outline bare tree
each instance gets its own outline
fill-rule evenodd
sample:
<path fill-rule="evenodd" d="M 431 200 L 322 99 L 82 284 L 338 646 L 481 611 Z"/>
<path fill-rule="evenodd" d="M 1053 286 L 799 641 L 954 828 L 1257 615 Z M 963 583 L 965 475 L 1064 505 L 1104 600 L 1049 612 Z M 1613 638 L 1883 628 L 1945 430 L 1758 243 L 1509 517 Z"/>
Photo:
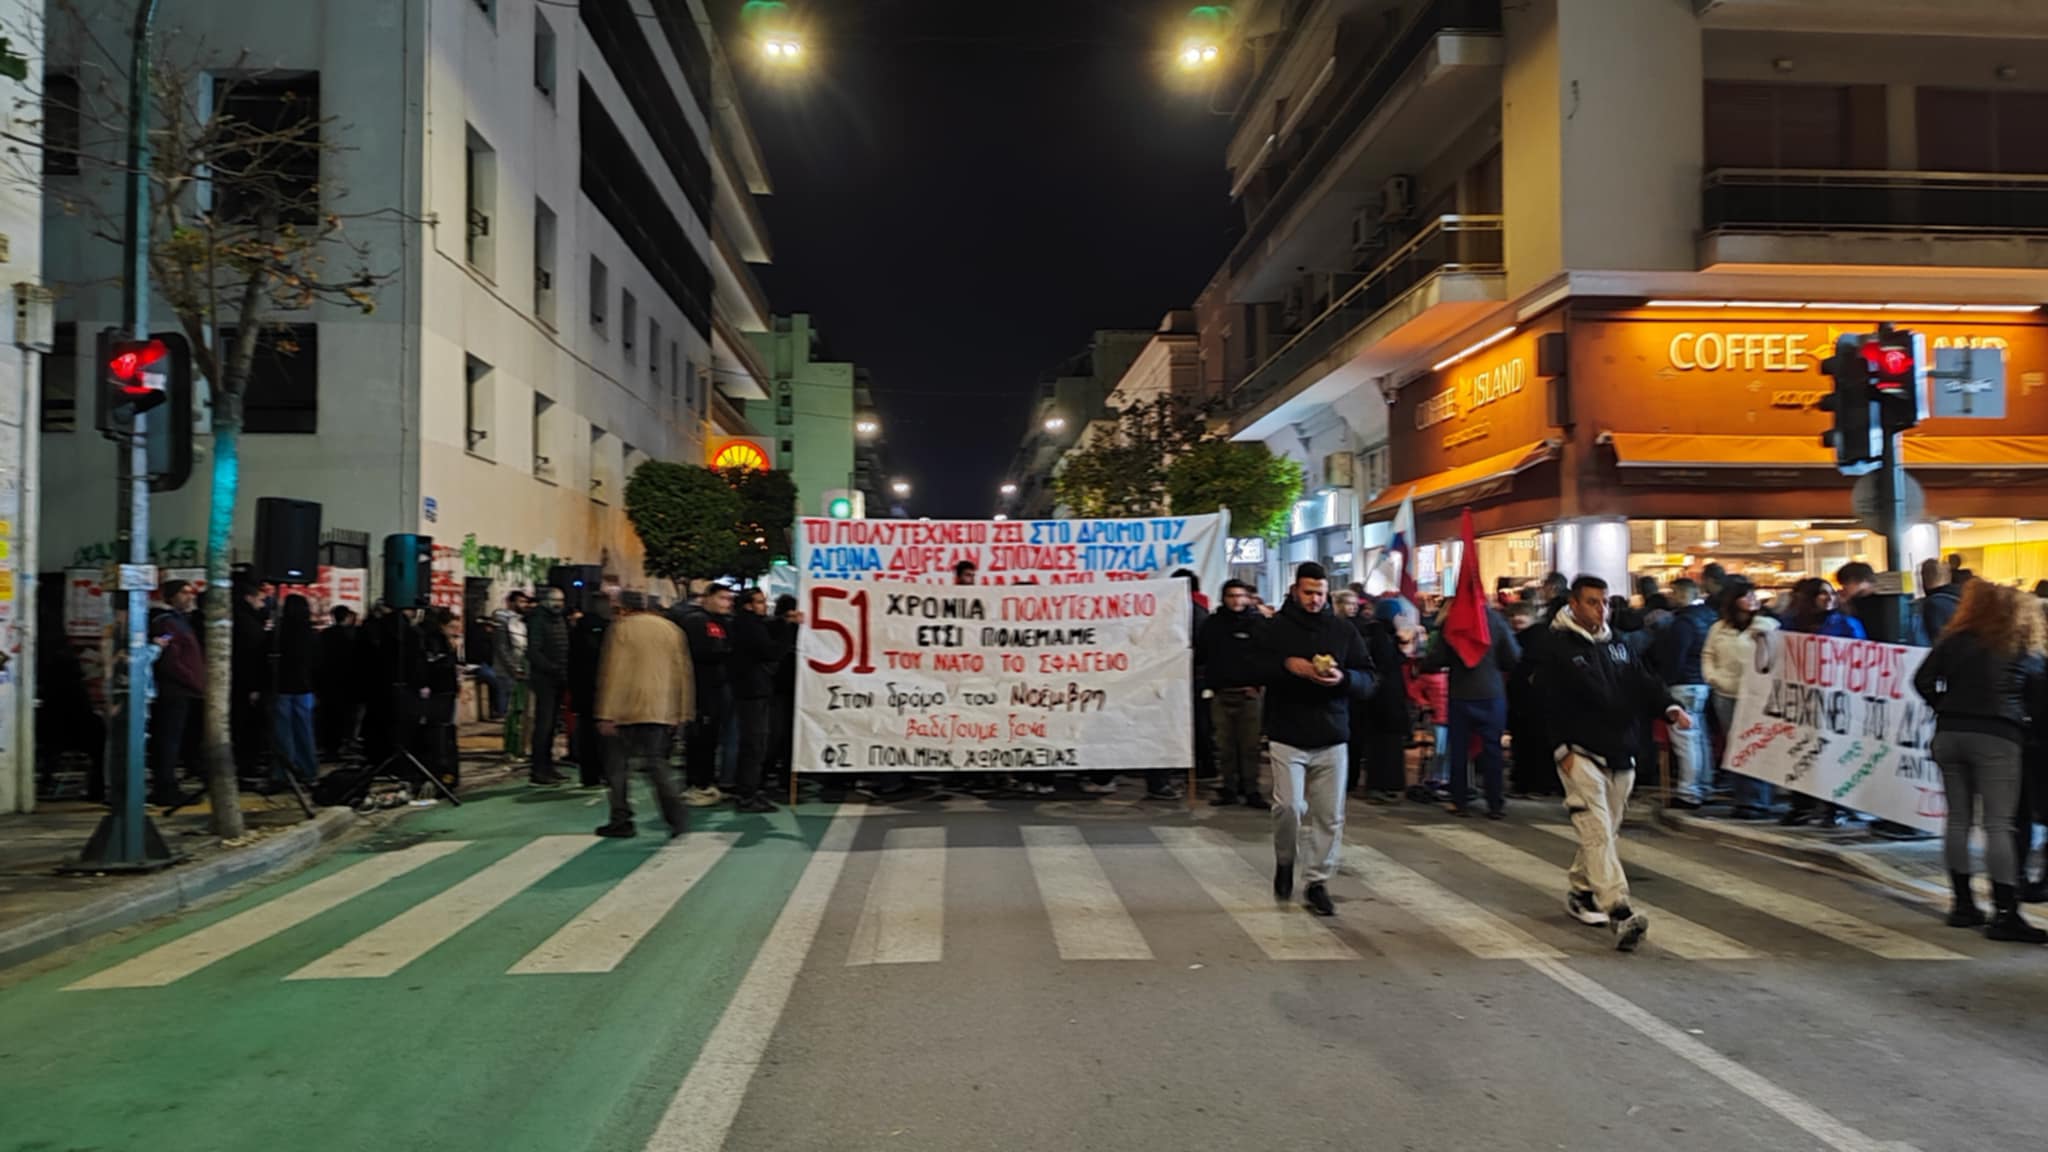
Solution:
<path fill-rule="evenodd" d="M 148 262 L 154 295 L 166 303 L 192 349 L 195 372 L 204 379 L 211 408 L 210 508 L 206 538 L 207 588 L 203 603 L 208 671 L 203 747 L 216 833 L 228 839 L 243 834 L 231 732 L 232 595 L 230 567 L 245 399 L 264 332 L 278 355 L 297 353 L 281 325 L 323 303 L 369 314 L 378 288 L 397 273 L 372 269 L 370 245 L 346 234 L 347 224 L 373 218 L 405 223 L 398 209 L 345 213 L 334 210 L 340 192 L 321 180 L 324 164 L 340 150 L 336 119 L 319 114 L 317 75 L 252 70 L 244 52 L 223 52 L 172 31 L 158 31 L 151 79 Z M 104 43 L 71 0 L 61 0 L 53 16 L 78 50 L 76 109 L 51 109 L 77 116 L 80 195 L 62 207 L 87 221 L 93 236 L 118 248 L 124 235 L 120 193 L 130 173 L 125 164 L 127 42 Z"/>

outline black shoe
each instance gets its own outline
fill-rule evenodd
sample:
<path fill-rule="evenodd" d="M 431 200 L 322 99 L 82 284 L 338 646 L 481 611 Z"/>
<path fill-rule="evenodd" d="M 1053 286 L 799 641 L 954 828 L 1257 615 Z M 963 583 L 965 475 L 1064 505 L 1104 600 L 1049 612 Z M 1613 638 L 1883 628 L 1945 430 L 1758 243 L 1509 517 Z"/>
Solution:
<path fill-rule="evenodd" d="M 1769 812 L 1763 809 L 1751 806 L 1738 806 L 1731 812 L 1731 818 L 1738 821 L 1757 821 L 1769 819 Z"/>
<path fill-rule="evenodd" d="M 1623 952 L 1633 952 L 1640 944 L 1647 932 L 1648 918 L 1644 914 L 1632 911 L 1625 905 L 1615 909 L 1610 915 L 1610 924 L 1615 933 L 1616 949 Z"/>
<path fill-rule="evenodd" d="M 1568 913 L 1581 924 L 1594 927 L 1607 926 L 1610 922 L 1610 917 L 1599 909 L 1593 893 L 1575 890 L 1568 893 L 1567 908 Z"/>
<path fill-rule="evenodd" d="M 537 786 L 557 786 L 565 783 L 567 778 L 558 772 L 550 770 L 545 772 L 537 771 L 533 772 L 530 777 L 530 783 Z"/>
<path fill-rule="evenodd" d="M 1273 883 L 1273 887 L 1276 898 L 1283 900 L 1290 899 L 1294 891 L 1293 864 L 1281 864 L 1276 866 Z"/>
<path fill-rule="evenodd" d="M 1146 792 L 1146 798 L 1154 800 L 1179 800 L 1184 798 L 1180 789 L 1176 786 L 1169 784 L 1156 788 L 1148 788 Z"/>
<path fill-rule="evenodd" d="M 1323 883 L 1310 883 L 1305 892 L 1305 903 L 1317 915 L 1327 917 L 1334 916 L 1335 911 L 1334 905 Z"/>
<path fill-rule="evenodd" d="M 1503 820 L 1507 817 L 1504 809 L 1496 808 L 1487 810 L 1487 819 L 1498 821 Z"/>
<path fill-rule="evenodd" d="M 637 830 L 633 821 L 629 820 L 613 821 L 599 827 L 594 831 L 596 836 L 609 838 L 631 838 L 637 836 Z"/>
<path fill-rule="evenodd" d="M 2020 899 L 2022 903 L 2033 904 L 2048 903 L 2048 878 L 2032 882 L 2021 890 Z"/>
<path fill-rule="evenodd" d="M 1238 805 L 1240 797 L 1235 793 L 1227 791 L 1218 791 L 1213 796 L 1211 802 L 1214 807 L 1228 807 Z"/>
<path fill-rule="evenodd" d="M 778 806 L 761 795 L 755 795 L 738 801 L 735 806 L 735 812 L 750 814 L 767 814 L 779 811 Z"/>
<path fill-rule="evenodd" d="M 1671 810 L 1694 811 L 1698 810 L 1703 806 L 1701 801 L 1685 796 L 1673 796 L 1667 806 Z"/>
<path fill-rule="evenodd" d="M 1985 936 L 1988 940 L 2038 945 L 2048 942 L 2048 931 L 2029 924 L 2014 907 L 2013 909 L 2000 910 L 1985 929 Z"/>
<path fill-rule="evenodd" d="M 1448 815 L 1459 818 L 1469 818 L 1471 812 L 1466 805 L 1454 803 L 1444 803 L 1444 810 Z"/>
<path fill-rule="evenodd" d="M 1986 914 L 1975 904 L 1970 874 L 1965 873 L 1951 873 L 1953 900 L 1951 910 L 1946 920 L 1948 926 L 1956 928 L 1975 928 L 1984 926 L 1987 922 Z"/>
<path fill-rule="evenodd" d="M 1241 804 L 1248 807 L 1263 808 L 1269 808 L 1270 804 L 1255 790 L 1244 793 Z"/>

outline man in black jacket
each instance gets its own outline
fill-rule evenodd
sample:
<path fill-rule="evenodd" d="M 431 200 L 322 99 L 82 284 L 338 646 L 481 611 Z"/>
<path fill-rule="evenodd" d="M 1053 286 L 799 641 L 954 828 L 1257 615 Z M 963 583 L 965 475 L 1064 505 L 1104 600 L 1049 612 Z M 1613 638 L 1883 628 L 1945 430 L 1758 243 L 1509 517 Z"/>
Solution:
<path fill-rule="evenodd" d="M 575 715 L 573 751 L 581 786 L 589 788 L 605 786 L 607 782 L 603 743 L 593 717 L 597 697 L 599 668 L 605 635 L 612 621 L 612 602 L 608 593 L 601 589 L 587 589 L 588 606 L 571 628 L 569 639 L 568 684 L 570 703 Z"/>
<path fill-rule="evenodd" d="M 1701 665 L 1705 642 L 1718 616 L 1700 596 L 1697 584 L 1687 577 L 1672 582 L 1670 620 L 1653 638 L 1652 650 L 1658 672 L 1670 690 L 1672 700 L 1685 710 L 1693 722 L 1689 731 L 1670 733 L 1674 775 L 1671 806 L 1697 809 L 1711 798 L 1713 769 L 1706 725 L 1706 713 L 1710 692 Z"/>
<path fill-rule="evenodd" d="M 555 785 L 565 781 L 554 765 L 554 748 L 562 694 L 567 686 L 569 670 L 568 625 L 564 615 L 564 596 L 559 588 L 543 588 L 539 594 L 539 603 L 527 620 L 528 632 L 527 652 L 533 729 L 530 781 L 537 785 Z"/>
<path fill-rule="evenodd" d="M 1692 729 L 1691 715 L 1674 703 L 1664 683 L 1638 653 L 1608 626 L 1607 582 L 1583 573 L 1572 582 L 1569 605 L 1554 618 L 1537 675 L 1543 695 L 1550 739 L 1566 795 L 1566 806 L 1581 845 L 1569 872 L 1568 912 L 1583 924 L 1612 926 L 1619 951 L 1634 951 L 1648 929 L 1647 917 L 1630 909 L 1628 886 L 1617 851 L 1616 839 L 1634 783 L 1639 719 L 1661 715 L 1679 733 Z"/>
<path fill-rule="evenodd" d="M 1241 581 L 1231 580 L 1222 585 L 1223 606 L 1204 621 L 1197 636 L 1197 672 L 1211 697 L 1207 701 L 1221 778 L 1215 802 L 1219 807 L 1240 803 L 1253 807 L 1260 803 L 1258 779 L 1261 732 L 1261 682 L 1257 657 L 1258 637 L 1266 619 L 1251 606 L 1251 588 Z"/>
<path fill-rule="evenodd" d="M 1375 675 L 1364 642 L 1353 625 L 1330 610 L 1328 578 L 1323 568 L 1314 562 L 1301 564 L 1286 604 L 1259 632 L 1260 677 L 1265 685 L 1264 724 L 1270 743 L 1273 833 L 1276 856 L 1274 891 L 1281 900 L 1292 896 L 1296 855 L 1307 852 L 1305 902 L 1320 916 L 1335 914 L 1325 884 L 1340 862 L 1351 701 L 1371 696 Z"/>
<path fill-rule="evenodd" d="M 743 813 L 772 813 L 779 809 L 762 794 L 763 772 L 771 724 L 770 711 L 779 652 L 768 621 L 768 602 L 764 591 L 756 587 L 743 592 L 739 610 L 732 618 L 729 681 L 739 728 L 738 755 L 735 770 L 736 810 Z"/>
<path fill-rule="evenodd" d="M 727 715 L 731 706 L 728 677 L 731 643 L 733 591 L 727 584 L 711 584 L 694 604 L 676 606 L 670 618 L 682 628 L 688 640 L 695 678 L 696 716 L 685 732 L 685 767 L 689 786 L 683 797 L 690 807 L 707 807 L 719 803 L 724 798 L 717 787 L 719 747 Z"/>
<path fill-rule="evenodd" d="M 1456 816 L 1468 815 L 1470 743 L 1475 735 L 1480 742 L 1479 757 L 1489 818 L 1504 818 L 1502 737 L 1507 723 L 1507 684 L 1522 654 L 1511 625 L 1490 603 L 1484 605 L 1491 645 L 1475 664 L 1468 667 L 1448 641 L 1446 626 L 1452 601 L 1448 601 L 1421 664 L 1426 671 L 1441 669 L 1448 671 L 1447 732 L 1450 793 L 1446 808 Z"/>

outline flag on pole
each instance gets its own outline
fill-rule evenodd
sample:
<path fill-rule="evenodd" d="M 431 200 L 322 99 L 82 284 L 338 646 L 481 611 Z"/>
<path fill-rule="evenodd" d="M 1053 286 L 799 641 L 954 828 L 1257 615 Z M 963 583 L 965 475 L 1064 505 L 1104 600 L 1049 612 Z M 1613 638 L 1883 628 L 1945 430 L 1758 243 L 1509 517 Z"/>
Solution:
<path fill-rule="evenodd" d="M 1479 566 L 1474 519 L 1468 506 L 1463 512 L 1461 527 L 1462 549 L 1456 592 L 1444 630 L 1445 640 L 1468 668 L 1477 667 L 1492 645 L 1485 592 Z"/>
<path fill-rule="evenodd" d="M 1412 551 L 1416 538 L 1412 497 L 1404 498 L 1398 509 L 1392 525 L 1393 534 L 1388 553 L 1398 558 L 1397 588 L 1402 599 L 1413 605 L 1420 602 Z"/>

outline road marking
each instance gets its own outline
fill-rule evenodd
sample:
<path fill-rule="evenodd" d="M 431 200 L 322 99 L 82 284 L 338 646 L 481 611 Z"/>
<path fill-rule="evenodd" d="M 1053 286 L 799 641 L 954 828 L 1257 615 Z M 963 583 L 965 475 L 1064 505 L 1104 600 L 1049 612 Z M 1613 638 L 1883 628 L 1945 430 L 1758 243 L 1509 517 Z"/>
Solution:
<path fill-rule="evenodd" d="M 1568 888 L 1567 871 L 1534 855 L 1508 845 L 1476 830 L 1443 826 L 1424 826 L 1418 830 L 1426 837 L 1469 858 L 1496 873 L 1558 898 L 1561 905 Z M 1731 960 L 1758 959 L 1761 955 L 1739 942 L 1685 918 L 1632 898 L 1631 907 L 1650 916 L 1654 929 L 1648 940 L 1655 946 L 1688 960 Z"/>
<path fill-rule="evenodd" d="M 479 919 L 599 841 L 587 835 L 541 836 L 454 886 L 286 976 L 287 980 L 375 978 L 390 976 Z"/>
<path fill-rule="evenodd" d="M 946 863 L 946 828 L 936 826 L 892 829 L 886 833 L 877 869 L 871 882 L 846 961 L 850 965 L 938 962 L 943 954 L 944 900 Z"/>
<path fill-rule="evenodd" d="M 1066 960 L 1150 960 L 1154 955 L 1109 881 L 1092 849 L 1086 844 L 1079 828 L 1064 826 L 1024 826 L 1021 831 L 1031 869 L 1050 918 L 1060 957 Z"/>
<path fill-rule="evenodd" d="M 1836 1152 L 1915 1152 L 1909 1144 L 1876 1140 L 1723 1055 L 1595 981 L 1554 960 L 1529 959 L 1526 963 L 1569 991 L 1757 1103 L 1784 1118 Z"/>
<path fill-rule="evenodd" d="M 615 886 L 508 970 L 509 974 L 610 973 L 724 855 L 741 836 L 737 832 L 693 834 L 668 842 Z"/>
<path fill-rule="evenodd" d="M 1817 902 L 1766 886 L 1741 876 L 1658 847 L 1624 839 L 1619 846 L 1624 860 L 1713 894 L 1884 958 L 1895 960 L 1964 960 L 1963 955 L 1869 922 Z M 1546 824 L 1537 826 L 1549 833 L 1576 843 L 1578 834 L 1571 828 Z"/>
<path fill-rule="evenodd" d="M 1357 960 L 1359 955 L 1340 938 L 1304 911 L 1273 900 L 1267 878 L 1249 863 L 1223 834 L 1208 828 L 1153 827 L 1153 833 L 1206 892 L 1270 959 L 1278 961 Z"/>
<path fill-rule="evenodd" d="M 468 841 L 438 841 L 373 855 L 267 902 L 137 956 L 70 985 L 67 990 L 155 987 L 169 984 L 272 937 L 387 882 L 467 846 Z"/>
<path fill-rule="evenodd" d="M 1562 959 L 1565 955 L 1500 917 L 1366 845 L 1347 841 L 1345 850 L 1352 862 L 1344 868 L 1362 880 L 1376 895 L 1406 910 L 1475 956 L 1485 959 Z"/>
<path fill-rule="evenodd" d="M 841 805 L 730 1002 L 668 1105 L 646 1147 L 647 1152 L 717 1152 L 721 1150 L 784 1009 L 839 880 L 862 814 L 861 805 Z"/>

